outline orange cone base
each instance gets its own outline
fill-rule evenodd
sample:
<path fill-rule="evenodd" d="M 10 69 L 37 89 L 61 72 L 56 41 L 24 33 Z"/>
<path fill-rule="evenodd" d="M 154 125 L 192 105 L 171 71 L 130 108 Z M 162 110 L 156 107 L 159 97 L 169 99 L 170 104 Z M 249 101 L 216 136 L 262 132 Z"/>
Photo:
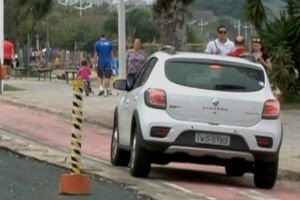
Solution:
<path fill-rule="evenodd" d="M 60 178 L 60 194 L 75 195 L 86 195 L 90 194 L 90 180 L 88 175 L 82 174 L 62 174 Z"/>

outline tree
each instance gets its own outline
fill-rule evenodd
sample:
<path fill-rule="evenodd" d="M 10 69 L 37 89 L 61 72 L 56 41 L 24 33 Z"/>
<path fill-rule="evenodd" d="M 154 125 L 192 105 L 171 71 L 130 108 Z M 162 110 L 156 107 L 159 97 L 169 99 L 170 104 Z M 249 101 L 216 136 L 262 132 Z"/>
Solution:
<path fill-rule="evenodd" d="M 53 4 L 52 0 L 5 0 L 4 3 L 6 12 L 5 13 L 5 24 L 7 28 L 8 26 L 8 35 L 18 41 L 20 40 L 20 27 L 23 26 L 29 22 L 30 22 L 30 31 L 33 32 L 36 26 L 50 11 L 53 5 Z M 28 21 L 27 20 L 29 16 L 32 20 Z"/>
<path fill-rule="evenodd" d="M 263 25 L 267 21 L 266 10 L 262 2 L 262 0 L 246 0 L 246 2 L 244 6 L 244 11 L 246 20 L 250 22 L 258 31 L 262 29 Z"/>
<path fill-rule="evenodd" d="M 298 0 L 286 0 L 286 5 L 285 9 L 281 12 L 280 16 L 266 22 L 262 28 L 260 29 L 258 33 L 262 39 L 263 43 L 266 48 L 268 52 L 272 57 L 273 70 L 270 73 L 270 78 L 272 83 L 280 89 L 284 97 L 295 94 L 300 89 L 296 81 L 295 69 L 298 67 L 298 70 L 300 70 L 299 66 L 300 42 L 300 4 Z"/>
<path fill-rule="evenodd" d="M 19 2 L 19 6 L 24 6 L 25 8 L 24 15 L 31 15 L 32 20 L 31 31 L 33 32 L 35 27 L 40 20 L 48 14 L 51 9 L 53 5 L 53 4 L 52 0 L 20 0 Z"/>
<path fill-rule="evenodd" d="M 127 37 L 130 41 L 134 38 L 137 37 L 142 38 L 144 42 L 145 41 L 151 42 L 155 38 L 157 38 L 158 34 L 157 30 L 156 29 L 156 24 L 151 19 L 153 18 L 151 14 L 151 9 L 147 6 L 132 6 L 126 9 L 126 33 Z M 118 32 L 118 18 L 117 11 L 113 10 L 109 15 L 108 19 L 105 21 L 103 26 L 107 33 L 111 35 L 116 36 Z"/>
<path fill-rule="evenodd" d="M 167 44 L 175 46 L 176 49 L 181 50 L 185 47 L 186 42 L 187 12 L 187 6 L 194 1 L 192 0 L 157 0 L 153 5 L 153 9 L 155 16 L 160 28 L 160 39 L 162 44 Z"/>

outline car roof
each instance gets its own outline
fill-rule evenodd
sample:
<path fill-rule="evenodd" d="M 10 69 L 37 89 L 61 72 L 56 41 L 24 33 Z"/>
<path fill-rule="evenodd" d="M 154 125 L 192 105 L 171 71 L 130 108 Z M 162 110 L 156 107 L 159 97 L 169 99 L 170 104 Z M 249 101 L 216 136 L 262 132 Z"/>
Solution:
<path fill-rule="evenodd" d="M 181 59 L 200 59 L 213 61 L 220 62 L 229 63 L 227 62 L 239 64 L 250 65 L 254 66 L 258 68 L 263 68 L 263 66 L 261 64 L 249 61 L 249 60 L 242 58 L 235 57 L 229 56 L 224 56 L 211 54 L 192 52 L 187 52 L 181 51 L 173 53 L 173 54 L 162 51 L 159 51 L 151 55 L 151 57 L 156 57 L 164 60 L 180 58 Z"/>

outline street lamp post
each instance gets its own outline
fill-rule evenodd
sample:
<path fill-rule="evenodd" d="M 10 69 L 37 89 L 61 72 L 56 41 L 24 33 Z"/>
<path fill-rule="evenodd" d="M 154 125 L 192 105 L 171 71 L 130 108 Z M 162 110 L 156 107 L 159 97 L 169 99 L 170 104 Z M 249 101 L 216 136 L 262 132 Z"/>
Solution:
<path fill-rule="evenodd" d="M 3 64 L 3 55 L 4 57 L 3 53 L 4 47 L 3 48 L 4 44 L 4 0 L 0 0 L 0 64 Z M 3 92 L 3 87 L 1 75 L 1 65 L 0 67 L 0 96 Z"/>
<path fill-rule="evenodd" d="M 125 13 L 125 5 L 124 0 L 119 0 L 118 11 L 118 38 L 119 56 L 119 67 L 120 65 L 119 72 L 119 78 L 121 79 L 125 79 L 126 77 L 126 36 Z"/>

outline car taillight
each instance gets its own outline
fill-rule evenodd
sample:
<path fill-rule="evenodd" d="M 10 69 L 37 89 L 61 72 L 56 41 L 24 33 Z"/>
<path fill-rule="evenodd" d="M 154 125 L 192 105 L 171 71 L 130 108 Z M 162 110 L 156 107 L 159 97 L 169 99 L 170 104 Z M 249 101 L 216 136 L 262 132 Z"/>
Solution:
<path fill-rule="evenodd" d="M 280 106 L 278 102 L 279 101 L 273 100 L 267 100 L 264 104 L 264 106 L 262 116 L 263 119 L 274 119 L 278 118 L 279 114 Z"/>
<path fill-rule="evenodd" d="M 160 89 L 149 88 L 145 93 L 145 101 L 148 106 L 161 109 L 165 109 L 167 104 L 166 94 L 164 90 Z"/>

